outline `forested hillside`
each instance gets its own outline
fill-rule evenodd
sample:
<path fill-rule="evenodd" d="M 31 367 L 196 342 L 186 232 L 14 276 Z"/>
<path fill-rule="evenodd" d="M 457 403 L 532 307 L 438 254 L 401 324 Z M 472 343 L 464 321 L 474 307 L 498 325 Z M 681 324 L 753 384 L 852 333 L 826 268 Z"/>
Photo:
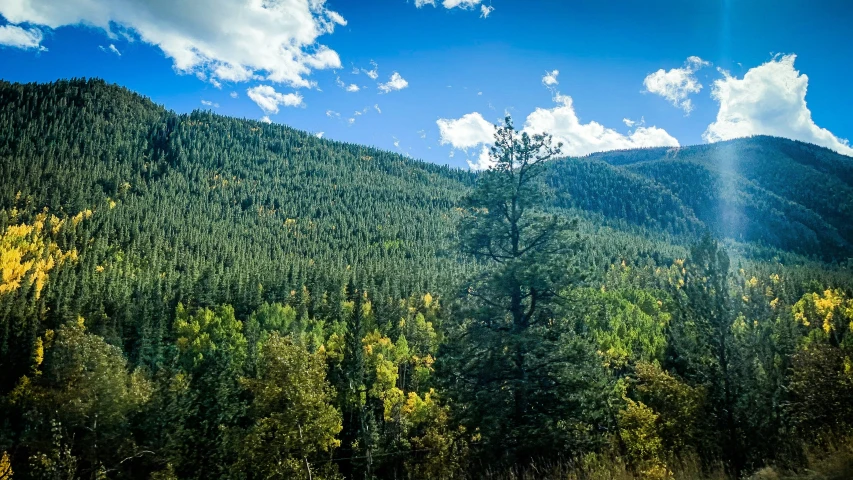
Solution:
<path fill-rule="evenodd" d="M 713 144 L 671 149 L 660 148 L 595 154 L 589 157 L 643 176 L 675 194 L 704 224 L 718 235 L 818 256 L 828 260 L 850 258 L 853 241 L 853 224 L 850 220 L 853 209 L 853 159 L 821 147 L 774 137 L 755 137 Z"/>
<path fill-rule="evenodd" d="M 734 477 L 768 465 L 797 472 L 852 428 L 853 224 L 853 159 L 810 145 L 766 136 L 692 147 L 609 152 L 581 158 L 540 157 L 508 124 L 496 154 L 500 168 L 479 174 L 426 163 L 368 147 L 322 139 L 288 127 L 200 112 L 178 115 L 129 90 L 97 80 L 74 80 L 43 84 L 0 84 L 0 453 L 0 478 L 22 478 L 477 478 L 544 464 L 589 479 L 609 468 L 648 478 L 710 474 L 717 468 Z M 509 151 L 530 160 L 523 168 L 504 160 Z"/>

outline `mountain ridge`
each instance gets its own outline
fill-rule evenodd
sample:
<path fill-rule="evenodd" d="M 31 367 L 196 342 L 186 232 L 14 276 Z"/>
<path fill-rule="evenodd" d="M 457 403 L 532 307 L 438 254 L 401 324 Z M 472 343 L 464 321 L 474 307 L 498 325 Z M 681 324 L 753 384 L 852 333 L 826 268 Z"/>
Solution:
<path fill-rule="evenodd" d="M 0 208 L 13 208 L 18 191 L 34 192 L 42 206 L 73 213 L 124 194 L 119 187 L 133 178 L 131 193 L 138 193 L 162 180 L 173 194 L 191 193 L 211 199 L 213 181 L 248 180 L 256 185 L 230 186 L 237 191 L 222 201 L 275 213 L 277 219 L 322 218 L 337 208 L 335 198 L 352 198 L 345 207 L 362 215 L 372 211 L 359 194 L 397 198 L 390 210 L 425 207 L 427 235 L 396 226 L 378 242 L 390 248 L 410 238 L 428 244 L 450 246 L 441 238 L 452 234 L 450 218 L 478 174 L 360 145 L 321 138 L 288 126 L 227 117 L 200 110 L 180 115 L 137 93 L 99 79 L 74 79 L 49 83 L 14 84 L 0 81 L 5 136 L 0 133 L 0 172 L 10 179 L 0 197 Z M 775 137 L 759 136 L 711 144 L 602 152 L 580 157 L 566 157 L 550 162 L 546 181 L 555 192 L 553 206 L 642 228 L 692 240 L 707 229 L 720 236 L 828 260 L 849 257 L 853 240 L 853 227 L 847 220 L 853 210 L 853 161 L 825 148 Z M 281 208 L 294 195 L 323 199 L 324 209 L 300 199 L 285 213 Z M 355 189 L 350 184 L 359 175 L 380 175 L 383 181 L 360 181 Z M 323 234 L 312 238 L 344 238 L 327 227 Z M 55 136 L 64 127 L 72 130 L 67 139 Z M 433 221 L 440 210 L 445 217 L 443 227 Z M 261 181 L 273 189 L 259 194 Z M 816 187 L 797 187 L 798 178 Z M 350 224 L 349 234 L 365 235 Z M 68 176 L 58 174 L 64 168 L 72 170 Z M 336 212 L 336 223 L 347 222 Z M 26 159 L 35 155 L 41 163 Z M 181 182 L 181 190 L 169 183 Z"/>

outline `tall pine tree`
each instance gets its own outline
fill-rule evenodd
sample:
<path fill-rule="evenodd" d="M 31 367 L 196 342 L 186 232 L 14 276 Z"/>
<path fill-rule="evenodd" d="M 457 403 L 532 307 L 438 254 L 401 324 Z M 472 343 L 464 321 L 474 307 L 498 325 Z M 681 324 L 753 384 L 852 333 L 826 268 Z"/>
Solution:
<path fill-rule="evenodd" d="M 577 244 L 571 233 L 574 225 L 563 217 L 544 213 L 543 207 L 547 192 L 541 181 L 545 162 L 560 154 L 560 145 L 554 145 L 550 136 L 518 133 L 508 117 L 504 126 L 497 129 L 491 155 L 494 164 L 482 177 L 468 199 L 468 215 L 460 224 L 461 250 L 483 263 L 482 273 L 467 284 L 462 305 L 462 320 L 444 352 L 446 356 L 441 372 L 462 424 L 473 432 L 482 457 L 512 463 L 563 452 L 578 444 L 577 434 L 584 429 L 579 406 L 593 377 L 588 369 L 599 362 L 591 356 L 586 344 L 577 338 L 569 325 L 557 316 L 561 292 L 576 279 L 570 262 Z"/>

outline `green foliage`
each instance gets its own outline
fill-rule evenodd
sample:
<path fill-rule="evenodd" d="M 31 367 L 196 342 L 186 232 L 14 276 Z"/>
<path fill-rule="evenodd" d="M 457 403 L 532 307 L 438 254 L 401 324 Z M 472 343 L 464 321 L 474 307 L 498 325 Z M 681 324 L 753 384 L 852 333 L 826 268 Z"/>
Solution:
<path fill-rule="evenodd" d="M 602 420 L 600 399 L 593 392 L 601 392 L 605 382 L 585 341 L 575 335 L 571 325 L 555 316 L 559 293 L 573 280 L 569 261 L 576 244 L 569 235 L 572 225 L 559 216 L 542 214 L 543 190 L 540 183 L 546 161 L 559 152 L 548 136 L 518 134 L 508 117 L 505 125 L 497 130 L 491 156 L 496 165 L 486 172 L 469 198 L 469 213 L 460 224 L 461 250 L 486 261 L 484 272 L 469 283 L 463 305 L 464 318 L 453 333 L 445 355 L 444 378 L 460 421 L 468 431 L 476 432 L 476 443 L 472 443 L 483 462 L 523 462 L 558 451 L 588 446 L 589 434 Z"/>
<path fill-rule="evenodd" d="M 659 415 L 642 403 L 627 399 L 627 407 L 619 413 L 618 418 L 621 439 L 625 446 L 628 459 L 642 475 L 645 478 L 669 478 L 665 463 L 663 461 L 664 452 L 663 443 L 658 427 Z"/>
<path fill-rule="evenodd" d="M 596 343 L 605 366 L 618 369 L 637 362 L 661 361 L 666 347 L 666 331 L 671 315 L 663 309 L 663 303 L 655 293 L 639 289 L 609 290 L 603 287 L 601 289 L 589 288 L 580 289 L 570 292 L 572 311 L 589 330 Z"/>
<path fill-rule="evenodd" d="M 792 398 L 788 407 L 800 435 L 814 436 L 843 433 L 853 425 L 853 404 L 850 400 L 853 396 L 853 367 L 849 356 L 836 347 L 818 344 L 799 351 L 793 358 L 790 388 Z"/>
<path fill-rule="evenodd" d="M 152 384 L 141 371 L 131 372 L 119 348 L 105 343 L 103 338 L 86 332 L 83 319 L 62 326 L 56 332 L 48 331 L 41 343 L 45 356 L 32 377 L 23 377 L 19 385 L 13 392 L 11 398 L 23 410 L 28 427 L 25 443 L 35 452 L 35 462 L 48 470 L 62 468 L 74 469 L 77 475 L 92 475 L 103 467 L 112 470 L 122 468 L 121 462 L 124 458 L 135 455 L 139 449 L 133 440 L 130 418 L 141 410 L 152 394 Z M 68 459 L 72 455 L 75 460 L 71 464 Z"/>
<path fill-rule="evenodd" d="M 341 443 L 336 437 L 342 428 L 340 413 L 331 405 L 335 393 L 326 379 L 326 366 L 321 353 L 311 353 L 288 337 L 282 337 L 274 331 L 261 347 L 258 360 L 257 379 L 246 379 L 242 382 L 254 396 L 252 407 L 253 425 L 244 437 L 240 455 L 240 463 L 249 477 L 290 479 L 295 478 L 335 478 L 334 466 L 329 465 L 330 453 Z"/>
<path fill-rule="evenodd" d="M 703 387 L 691 387 L 678 378 L 669 373 L 662 371 L 658 365 L 653 363 L 639 363 L 636 367 L 633 387 L 630 393 L 637 398 L 638 405 L 642 404 L 655 414 L 655 430 L 664 443 L 664 449 L 672 458 L 663 460 L 670 460 L 677 456 L 686 456 L 690 449 L 696 449 L 704 446 L 702 436 L 707 425 L 701 414 L 705 408 L 706 393 Z"/>
<path fill-rule="evenodd" d="M 497 167 L 481 174 L 431 165 L 367 147 L 325 140 L 290 128 L 198 112 L 180 116 L 122 88 L 94 79 L 42 84 L 0 84 L 0 441 L 0 477 L 7 465 L 18 478 L 159 479 L 297 477 L 394 478 L 477 478 L 505 470 L 509 477 L 611 478 L 721 478 L 720 463 L 741 478 L 769 463 L 780 472 L 817 468 L 803 442 L 825 446 L 853 430 L 850 331 L 853 278 L 850 273 L 853 168 L 847 158 L 814 146 L 766 136 L 692 147 L 614 152 L 543 162 L 559 151 L 543 136 L 521 135 L 508 125 L 500 130 L 493 156 Z M 825 472 L 844 472 L 845 455 L 837 455 Z M 687 253 L 706 228 L 723 241 L 705 239 Z"/>
<path fill-rule="evenodd" d="M 211 309 L 203 308 L 192 311 L 179 304 L 176 310 L 175 331 L 177 336 L 175 364 L 178 368 L 171 377 L 164 378 L 159 392 L 162 397 L 156 400 L 161 423 L 158 428 L 166 432 L 163 448 L 167 453 L 167 458 L 180 478 L 207 478 L 211 476 L 225 476 L 236 458 L 231 431 L 238 426 L 246 414 L 245 400 L 238 379 L 243 374 L 247 352 L 247 342 L 242 333 L 242 323 L 235 318 L 233 307 L 222 306 Z"/>

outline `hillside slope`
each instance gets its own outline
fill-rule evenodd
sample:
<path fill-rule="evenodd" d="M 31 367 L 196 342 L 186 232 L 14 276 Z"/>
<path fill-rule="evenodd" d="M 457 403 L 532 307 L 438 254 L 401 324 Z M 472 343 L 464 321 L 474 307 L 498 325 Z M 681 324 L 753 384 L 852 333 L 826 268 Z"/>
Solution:
<path fill-rule="evenodd" d="M 646 178 L 672 193 L 686 206 L 690 208 L 699 220 L 717 234 L 745 242 L 759 242 L 769 246 L 827 258 L 842 258 L 850 256 L 853 237 L 853 159 L 822 147 L 774 137 L 759 136 L 713 144 L 676 148 L 659 148 L 598 153 L 583 160 L 590 162 L 600 161 Z"/>
<path fill-rule="evenodd" d="M 473 173 L 417 161 L 377 149 L 327 140 L 284 126 L 225 117 L 206 112 L 179 115 L 125 89 L 99 80 L 74 80 L 43 84 L 0 84 L 0 227 L 29 222 L 44 209 L 63 217 L 90 210 L 95 214 L 60 239 L 60 247 L 81 252 L 77 266 L 59 271 L 44 296 L 48 327 L 84 315 L 98 333 L 113 339 L 136 339 L 127 347 L 132 353 L 162 340 L 177 301 L 198 305 L 233 304 L 239 313 L 252 312 L 261 302 L 285 300 L 303 291 L 318 292 L 303 300 L 310 311 L 325 308 L 350 279 L 385 298 L 402 298 L 421 291 L 447 292 L 471 268 L 468 260 L 459 258 L 454 247 L 455 225 L 465 193 L 477 179 Z M 589 240 L 582 258 L 587 268 L 598 270 L 622 259 L 668 266 L 708 227 L 739 242 L 760 244 L 773 255 L 780 250 L 839 260 L 849 255 L 853 232 L 849 216 L 853 202 L 853 170 L 847 157 L 787 140 L 758 138 L 672 150 L 659 149 L 613 152 L 552 162 L 548 175 L 556 209 L 581 218 L 580 230 Z M 736 158 L 725 172 L 717 158 Z"/>

